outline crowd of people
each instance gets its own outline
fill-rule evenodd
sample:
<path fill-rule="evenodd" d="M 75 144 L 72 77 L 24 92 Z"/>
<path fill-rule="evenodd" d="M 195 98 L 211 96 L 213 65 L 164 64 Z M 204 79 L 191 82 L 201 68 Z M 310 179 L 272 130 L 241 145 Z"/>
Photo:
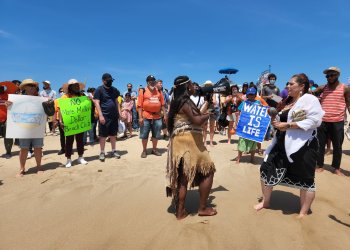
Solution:
<path fill-rule="evenodd" d="M 349 87 L 339 81 L 340 69 L 336 67 L 331 67 L 323 71 L 327 81 L 325 85 L 318 86 L 304 74 L 293 75 L 282 91 L 276 86 L 277 77 L 274 73 L 269 74 L 264 84 L 256 86 L 253 82 L 245 83 L 241 86 L 232 83 L 228 94 L 224 95 L 217 93 L 201 94 L 200 88 L 215 85 L 209 79 L 201 86 L 186 76 L 177 77 L 170 92 L 163 87 L 163 81 L 151 75 L 146 77 L 146 86 L 140 85 L 136 91 L 131 83 L 127 83 L 127 91 L 123 94 L 113 85 L 114 79 L 108 72 L 102 75 L 102 84 L 96 88 L 85 89 L 86 85 L 72 78 L 61 86 L 57 94 L 52 88 L 49 80 L 42 81 L 43 90 L 39 92 L 39 83 L 31 79 L 0 82 L 0 126 L 6 152 L 3 157 L 10 158 L 13 143 L 20 146 L 20 169 L 18 176 L 24 176 L 26 159 L 35 156 L 38 171 L 42 171 L 41 161 L 44 144 L 43 138 L 6 138 L 6 122 L 8 109 L 13 103 L 7 100 L 9 94 L 41 96 L 54 102 L 55 114 L 48 117 L 49 134 L 55 135 L 58 128 L 60 139 L 59 155 L 65 154 L 66 160 L 65 167 L 70 168 L 72 164 L 73 144 L 75 139 L 77 147 L 79 164 L 89 164 L 84 158 L 84 145 L 100 142 L 99 161 L 104 162 L 106 158 L 106 141 L 111 143 L 111 156 L 117 159 L 122 158 L 115 147 L 118 138 L 129 139 L 138 133 L 142 148 L 140 156 L 145 159 L 149 153 L 161 157 L 158 147 L 158 140 L 169 140 L 167 167 L 167 195 L 172 196 L 176 209 L 176 218 L 183 219 L 187 214 L 184 206 L 187 188 L 198 185 L 200 194 L 199 215 L 206 216 L 216 215 L 217 211 L 207 206 L 207 200 L 213 181 L 215 166 L 209 155 L 207 147 L 215 147 L 214 134 L 219 133 L 227 136 L 227 144 L 233 144 L 232 137 L 236 132 L 243 105 L 260 105 L 275 109 L 277 114 L 271 114 L 271 122 L 265 135 L 265 140 L 273 140 L 264 153 L 260 143 L 240 136 L 238 140 L 236 163 L 240 163 L 243 154 L 250 154 L 252 163 L 256 153 L 265 157 L 260 169 L 260 175 L 263 198 L 262 202 L 254 206 L 256 210 L 268 208 L 273 186 L 279 184 L 291 186 L 300 189 L 301 207 L 299 217 L 307 215 L 315 195 L 315 172 L 323 172 L 326 146 L 331 144 L 333 148 L 333 158 L 332 165 L 335 174 L 342 176 L 341 161 L 346 109 L 350 110 L 350 100 Z M 66 136 L 64 122 L 59 100 L 86 96 L 91 104 L 91 128 L 86 131 Z M 153 148 L 148 152 L 147 145 L 150 140 Z"/>

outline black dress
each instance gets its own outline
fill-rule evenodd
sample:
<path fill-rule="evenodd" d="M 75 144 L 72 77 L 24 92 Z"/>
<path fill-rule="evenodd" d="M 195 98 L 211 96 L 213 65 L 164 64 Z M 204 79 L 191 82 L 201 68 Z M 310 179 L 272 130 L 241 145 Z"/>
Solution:
<path fill-rule="evenodd" d="M 289 186 L 309 191 L 315 191 L 315 182 L 314 182 L 316 162 L 319 147 L 317 139 L 314 135 L 296 152 L 289 157 L 293 160 L 293 164 L 288 160 L 285 149 L 285 136 L 286 132 L 277 130 L 276 135 L 277 142 L 272 149 L 267 158 L 262 164 L 260 170 L 260 175 L 261 179 L 265 184 L 267 186 L 274 186 L 278 184 Z M 287 120 L 289 109 L 279 113 L 281 122 L 286 122 Z"/>

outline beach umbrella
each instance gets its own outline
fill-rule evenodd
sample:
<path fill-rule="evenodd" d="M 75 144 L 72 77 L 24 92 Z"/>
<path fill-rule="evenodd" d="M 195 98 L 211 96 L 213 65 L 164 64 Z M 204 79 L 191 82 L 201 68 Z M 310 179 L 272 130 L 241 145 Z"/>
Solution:
<path fill-rule="evenodd" d="M 223 68 L 225 69 L 220 69 L 219 72 L 221 74 L 235 74 L 240 70 L 233 68 Z"/>

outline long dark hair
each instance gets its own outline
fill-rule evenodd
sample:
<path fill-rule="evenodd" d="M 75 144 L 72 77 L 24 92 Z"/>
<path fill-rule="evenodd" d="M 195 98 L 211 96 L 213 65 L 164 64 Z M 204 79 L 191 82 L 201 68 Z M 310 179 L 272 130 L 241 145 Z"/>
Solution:
<path fill-rule="evenodd" d="M 170 106 L 170 110 L 168 116 L 168 130 L 171 135 L 174 129 L 174 119 L 176 115 L 182 107 L 186 102 L 191 101 L 190 96 L 190 94 L 188 90 L 188 84 L 190 81 L 189 77 L 187 76 L 179 76 L 174 80 L 173 97 Z M 188 83 L 183 83 L 187 81 L 188 81 Z"/>
<path fill-rule="evenodd" d="M 309 80 L 308 76 L 304 73 L 300 73 L 292 76 L 291 78 L 295 78 L 297 84 L 300 85 L 304 85 L 304 87 L 302 95 L 303 95 L 306 93 L 308 93 L 309 87 Z M 290 96 L 289 96 L 284 100 L 283 100 L 281 104 L 278 107 L 278 109 L 279 111 L 283 109 L 287 104 L 291 103 L 293 98 Z"/>
<path fill-rule="evenodd" d="M 79 94 L 77 91 L 76 94 L 73 90 L 73 84 L 69 84 L 71 85 L 68 85 L 68 94 L 70 95 L 81 96 L 81 93 L 79 89 Z M 79 87 L 80 89 L 80 84 Z"/>

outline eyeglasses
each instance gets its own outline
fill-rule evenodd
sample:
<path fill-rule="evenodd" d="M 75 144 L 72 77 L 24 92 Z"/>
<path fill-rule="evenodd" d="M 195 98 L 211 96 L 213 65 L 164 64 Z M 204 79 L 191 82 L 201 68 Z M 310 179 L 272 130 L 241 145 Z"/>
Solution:
<path fill-rule="evenodd" d="M 334 73 L 332 74 L 328 74 L 327 73 L 326 78 L 333 77 L 337 76 L 339 74 Z"/>

